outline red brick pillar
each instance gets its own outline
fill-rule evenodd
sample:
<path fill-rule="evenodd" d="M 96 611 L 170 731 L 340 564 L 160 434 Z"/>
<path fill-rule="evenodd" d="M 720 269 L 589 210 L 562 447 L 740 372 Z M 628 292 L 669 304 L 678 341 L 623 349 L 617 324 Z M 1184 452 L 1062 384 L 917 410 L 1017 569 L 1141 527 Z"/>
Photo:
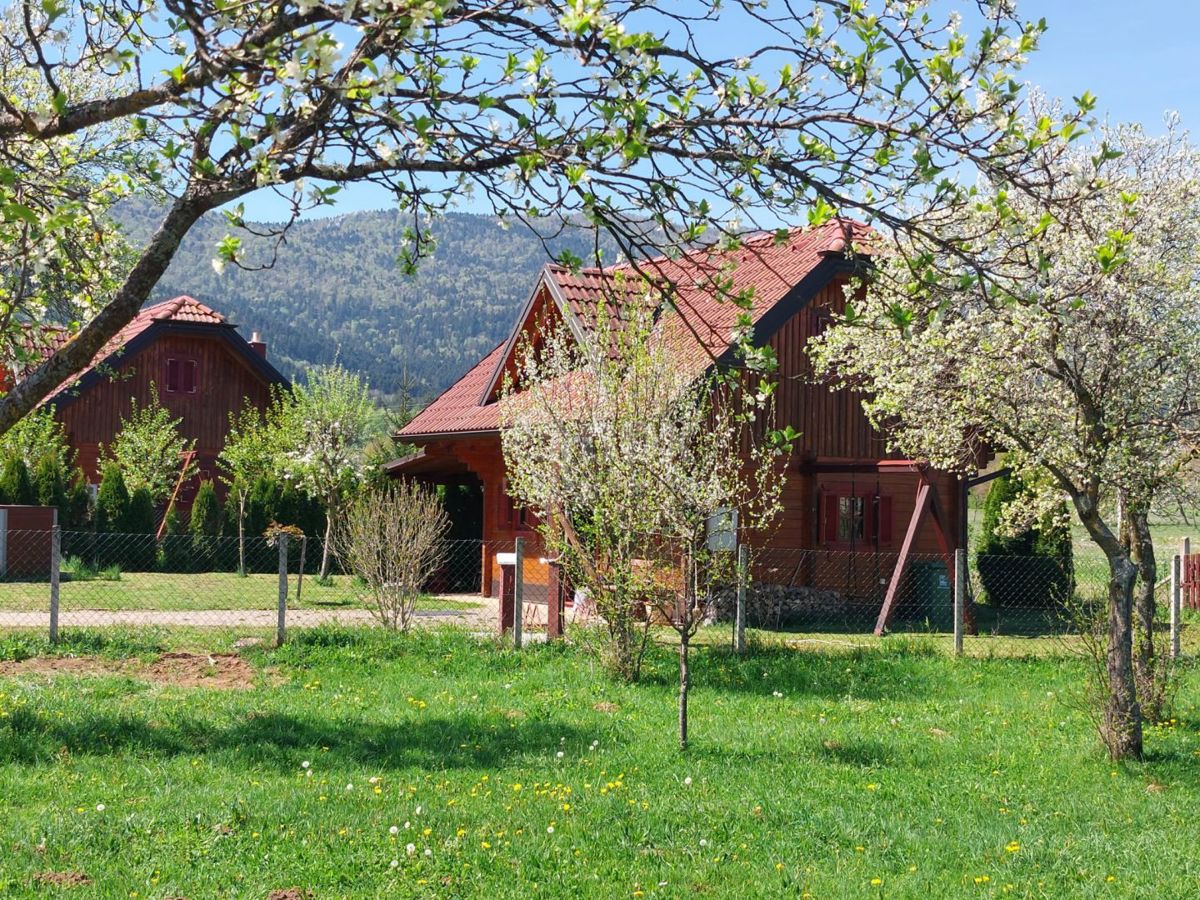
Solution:
<path fill-rule="evenodd" d="M 501 553 L 496 555 L 502 573 L 499 597 L 499 630 L 502 635 L 513 627 L 514 619 L 515 557 L 515 553 Z"/>
<path fill-rule="evenodd" d="M 560 564 L 554 561 L 548 561 L 548 584 L 547 599 L 548 603 L 547 624 L 547 639 L 561 638 L 564 634 L 565 604 L 566 595 L 569 589 L 568 585 Z"/>

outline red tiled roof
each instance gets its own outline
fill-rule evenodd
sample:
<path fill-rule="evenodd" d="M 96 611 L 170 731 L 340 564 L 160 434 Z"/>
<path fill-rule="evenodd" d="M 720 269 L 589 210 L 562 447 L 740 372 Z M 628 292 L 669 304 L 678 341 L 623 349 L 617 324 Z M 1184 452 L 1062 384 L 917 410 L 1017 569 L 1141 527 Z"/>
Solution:
<path fill-rule="evenodd" d="M 499 428 L 499 404 L 493 403 L 481 406 L 479 402 L 507 345 L 507 340 L 493 350 L 403 428 L 399 434 L 405 435 L 494 431 Z"/>
<path fill-rule="evenodd" d="M 181 296 L 144 308 L 99 351 L 88 366 L 70 379 L 60 384 L 50 396 L 57 395 L 71 386 L 81 377 L 103 362 L 157 322 L 172 322 L 220 326 L 227 324 L 226 318 L 205 304 L 187 295 Z M 56 328 L 54 337 L 43 346 L 44 359 L 71 339 L 64 330 Z"/>
<path fill-rule="evenodd" d="M 734 328 L 742 309 L 730 299 L 752 289 L 750 316 L 756 323 L 831 254 L 843 254 L 849 241 L 862 243 L 871 231 L 860 223 L 833 221 L 813 230 L 792 229 L 783 241 L 768 233 L 745 240 L 740 248 L 731 252 L 698 251 L 673 259 L 662 257 L 643 262 L 636 271 L 631 264 L 575 271 L 554 264 L 546 267 L 543 275 L 573 315 L 585 325 L 594 320 L 597 305 L 606 305 L 608 314 L 624 318 L 630 308 L 644 301 L 654 287 L 670 285 L 675 308 L 663 314 L 657 325 L 658 332 L 679 357 L 681 364 L 694 368 L 698 374 L 731 346 Z M 499 427 L 498 404 L 480 402 L 501 360 L 507 342 L 498 347 L 402 429 L 401 436 L 431 435 L 495 430 Z"/>

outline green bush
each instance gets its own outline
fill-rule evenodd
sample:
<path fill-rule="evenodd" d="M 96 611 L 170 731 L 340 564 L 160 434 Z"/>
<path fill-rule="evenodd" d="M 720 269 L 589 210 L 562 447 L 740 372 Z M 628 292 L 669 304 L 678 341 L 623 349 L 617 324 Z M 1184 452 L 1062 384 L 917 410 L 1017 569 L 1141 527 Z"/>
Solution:
<path fill-rule="evenodd" d="M 155 537 L 157 529 L 157 514 L 152 496 L 147 487 L 140 487 L 132 494 L 127 512 L 125 536 L 122 542 L 123 566 L 129 571 L 151 571 L 156 568 L 157 558 L 157 546 Z"/>
<path fill-rule="evenodd" d="M 1034 527 L 1015 535 L 1000 534 L 999 526 L 1005 507 L 1022 496 L 1024 488 L 1017 478 L 1002 476 L 994 480 L 986 499 L 976 561 L 981 583 L 988 602 L 999 607 L 1041 609 L 1062 605 L 1070 599 L 1074 589 L 1074 572 L 1071 533 L 1067 525 L 1065 504 Z"/>
<path fill-rule="evenodd" d="M 68 502 L 66 482 L 66 474 L 59 458 L 50 452 L 39 457 L 33 473 L 33 485 L 36 496 L 36 501 L 39 505 L 53 507 L 58 510 L 58 521 L 61 526 L 65 525 L 68 514 Z"/>
<path fill-rule="evenodd" d="M 209 480 L 203 480 L 200 485 L 193 501 L 190 516 L 189 529 L 192 539 L 192 551 L 195 563 L 199 571 L 211 571 L 219 567 L 220 561 L 221 537 L 224 521 L 222 508 L 213 483 Z"/>
<path fill-rule="evenodd" d="M 64 529 L 75 531 L 80 531 L 89 527 L 91 523 L 91 493 L 85 477 L 81 471 L 76 469 L 67 492 L 66 510 L 61 522 Z"/>
<path fill-rule="evenodd" d="M 166 517 L 163 537 L 159 543 L 160 559 L 160 566 L 163 571 L 174 573 L 184 573 L 196 571 L 192 555 L 192 538 L 186 531 L 177 507 L 173 504 Z"/>
<path fill-rule="evenodd" d="M 104 462 L 101 472 L 101 480 L 97 495 L 96 506 L 96 531 L 104 533 L 121 533 L 127 524 L 130 498 L 122 472 L 115 462 Z"/>
<path fill-rule="evenodd" d="M 37 494 L 29 470 L 22 456 L 14 450 L 10 450 L 0 462 L 0 503 L 15 505 L 37 505 Z"/>

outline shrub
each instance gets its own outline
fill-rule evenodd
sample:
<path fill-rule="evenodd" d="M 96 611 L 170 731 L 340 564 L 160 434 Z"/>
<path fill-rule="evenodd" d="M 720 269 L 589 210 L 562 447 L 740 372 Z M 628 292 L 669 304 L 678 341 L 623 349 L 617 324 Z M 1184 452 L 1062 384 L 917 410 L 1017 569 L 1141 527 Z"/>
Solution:
<path fill-rule="evenodd" d="M 199 571 L 210 571 L 218 565 L 221 546 L 221 535 L 223 524 L 223 512 L 212 481 L 204 480 L 200 485 L 194 498 L 190 515 L 189 529 L 192 539 L 192 549 L 195 563 Z"/>
<path fill-rule="evenodd" d="M 125 484 L 124 477 L 118 465 L 110 461 L 103 464 L 96 503 L 96 528 L 98 532 L 120 533 L 127 524 L 130 496 Z"/>
<path fill-rule="evenodd" d="M 0 503 L 16 505 L 36 505 L 37 495 L 27 466 L 22 456 L 14 450 L 10 450 L 0 462 Z"/>
<path fill-rule="evenodd" d="M 994 480 L 985 503 L 981 534 L 977 547 L 977 567 L 988 602 L 1000 607 L 1041 609 L 1065 604 L 1073 595 L 1074 579 L 1072 540 L 1064 509 L 1057 510 L 1055 515 L 1047 516 L 1033 527 L 1016 534 L 1004 534 L 1000 527 L 1004 509 L 1023 495 L 1025 489 L 1018 479 L 1002 476 Z"/>
<path fill-rule="evenodd" d="M 157 557 L 157 547 L 155 537 L 157 529 L 157 517 L 154 501 L 148 488 L 143 486 L 134 491 L 130 498 L 121 549 L 123 558 L 122 563 L 125 568 L 132 571 L 151 571 L 156 567 Z"/>
<path fill-rule="evenodd" d="M 33 474 L 33 485 L 36 496 L 36 501 L 39 505 L 54 507 L 58 510 L 58 520 L 60 525 L 64 525 L 68 514 L 67 490 L 65 472 L 59 459 L 55 454 L 47 453 L 39 458 Z"/>
<path fill-rule="evenodd" d="M 382 490 L 369 490 L 358 499 L 336 525 L 333 541 L 335 551 L 345 570 L 353 574 L 356 589 L 370 604 L 373 613 L 387 629 L 407 631 L 410 627 L 416 601 L 445 557 L 445 536 L 449 526 L 448 518 L 435 493 L 430 489 L 414 482 L 400 482 Z"/>
<path fill-rule="evenodd" d="M 186 533 L 177 507 L 172 505 L 166 516 L 163 538 L 160 542 L 160 566 L 164 572 L 184 573 L 193 571 L 195 568 L 192 556 L 192 540 L 190 535 Z"/>
<path fill-rule="evenodd" d="M 92 507 L 91 492 L 82 471 L 76 469 L 67 492 L 66 509 L 62 522 L 63 528 L 75 531 L 86 529 L 91 523 L 92 515 Z"/>

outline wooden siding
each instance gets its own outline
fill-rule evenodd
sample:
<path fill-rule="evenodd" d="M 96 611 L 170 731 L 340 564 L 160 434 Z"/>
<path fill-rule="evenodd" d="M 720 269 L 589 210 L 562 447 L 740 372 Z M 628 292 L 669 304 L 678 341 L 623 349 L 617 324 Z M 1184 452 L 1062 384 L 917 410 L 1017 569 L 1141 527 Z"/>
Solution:
<path fill-rule="evenodd" d="M 887 453 L 884 438 L 872 428 L 862 410 L 860 395 L 850 391 L 834 391 L 816 380 L 807 351 L 808 342 L 820 333 L 833 316 L 844 311 L 845 303 L 842 285 L 835 282 L 825 288 L 803 309 L 786 322 L 768 342 L 780 363 L 775 416 L 779 428 L 790 426 L 801 434 L 796 446 L 797 455 L 804 459 L 827 458 L 871 460 L 896 457 Z"/>
<path fill-rule="evenodd" d="M 165 328 L 151 343 L 121 362 L 115 371 L 62 406 L 55 412 L 78 455 L 78 461 L 89 480 L 98 481 L 101 446 L 113 443 L 123 416 L 128 415 L 132 399 L 144 407 L 155 392 L 163 406 L 181 421 L 182 436 L 196 443 L 197 462 L 203 477 L 216 478 L 216 460 L 227 435 L 229 414 L 241 409 L 245 397 L 262 409 L 270 402 L 270 387 L 221 336 L 190 332 L 176 334 Z M 195 360 L 197 364 L 197 390 L 192 393 L 166 391 L 167 359 Z M 186 505 L 196 485 L 191 485 L 182 499 Z"/>

